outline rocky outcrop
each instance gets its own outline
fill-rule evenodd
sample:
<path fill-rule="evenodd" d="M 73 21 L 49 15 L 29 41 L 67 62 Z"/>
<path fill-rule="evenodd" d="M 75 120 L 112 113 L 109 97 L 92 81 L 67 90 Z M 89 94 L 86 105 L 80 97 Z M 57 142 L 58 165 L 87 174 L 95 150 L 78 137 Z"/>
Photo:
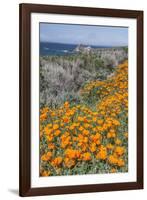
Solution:
<path fill-rule="evenodd" d="M 91 52 L 92 48 L 90 46 L 86 46 L 81 44 L 77 46 L 74 50 L 74 52 L 80 53 L 79 52 L 83 53 L 87 53 Z"/>

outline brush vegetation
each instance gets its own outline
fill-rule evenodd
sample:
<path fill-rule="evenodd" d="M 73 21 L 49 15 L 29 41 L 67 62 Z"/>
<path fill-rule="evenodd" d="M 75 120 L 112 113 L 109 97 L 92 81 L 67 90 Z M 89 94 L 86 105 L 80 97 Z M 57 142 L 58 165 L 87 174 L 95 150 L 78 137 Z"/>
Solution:
<path fill-rule="evenodd" d="M 116 66 L 124 61 L 127 57 L 127 46 L 122 48 L 112 48 L 92 49 L 87 52 L 82 50 L 79 52 L 71 55 L 57 56 L 48 56 L 40 57 L 40 107 L 48 106 L 52 107 L 56 107 L 60 105 L 66 101 L 75 102 L 82 102 L 83 100 L 79 94 L 80 89 L 88 82 L 92 80 L 104 80 L 108 77 L 112 75 L 115 70 Z"/>

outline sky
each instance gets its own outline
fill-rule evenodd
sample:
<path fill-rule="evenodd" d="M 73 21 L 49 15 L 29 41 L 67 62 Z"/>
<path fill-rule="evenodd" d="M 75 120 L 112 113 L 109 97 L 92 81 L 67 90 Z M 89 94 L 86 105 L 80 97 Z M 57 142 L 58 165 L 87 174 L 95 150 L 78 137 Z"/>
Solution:
<path fill-rule="evenodd" d="M 52 42 L 70 44 L 82 44 L 89 45 L 110 46 L 127 46 L 128 44 L 128 28 L 126 27 L 113 27 L 107 26 L 79 25 L 61 24 L 41 23 L 40 24 L 40 41 L 43 42 Z"/>

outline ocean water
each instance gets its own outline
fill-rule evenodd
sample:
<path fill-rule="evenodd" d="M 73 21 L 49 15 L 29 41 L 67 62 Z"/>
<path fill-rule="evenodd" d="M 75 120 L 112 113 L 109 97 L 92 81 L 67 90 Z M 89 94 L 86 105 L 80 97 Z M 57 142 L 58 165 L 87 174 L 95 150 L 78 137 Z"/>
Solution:
<path fill-rule="evenodd" d="M 75 44 L 66 44 L 56 43 L 40 42 L 40 56 L 56 55 L 68 55 L 76 53 L 74 52 L 72 51 L 79 45 Z M 109 46 L 106 47 L 102 46 L 95 46 L 91 45 L 90 47 L 95 48 L 112 48 Z M 85 46 L 86 48 L 86 45 Z"/>
<path fill-rule="evenodd" d="M 75 49 L 77 45 L 70 44 L 66 44 L 54 43 L 41 42 L 40 45 L 40 54 L 41 56 L 54 55 L 60 55 L 73 54 L 73 50 Z"/>

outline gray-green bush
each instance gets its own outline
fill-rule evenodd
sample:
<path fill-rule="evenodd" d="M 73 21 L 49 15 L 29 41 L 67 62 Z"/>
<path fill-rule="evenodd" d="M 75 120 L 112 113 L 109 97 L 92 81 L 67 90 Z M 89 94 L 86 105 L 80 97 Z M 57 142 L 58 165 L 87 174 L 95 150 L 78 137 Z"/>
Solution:
<path fill-rule="evenodd" d="M 128 55 L 127 48 L 120 48 L 98 49 L 91 49 L 88 53 L 82 52 L 76 53 L 71 55 L 57 56 L 50 56 L 40 57 L 40 107 L 47 105 L 53 107 L 59 106 L 61 104 L 66 100 L 70 100 L 70 102 L 79 102 L 83 100 L 80 97 L 79 92 L 82 86 L 87 82 L 91 80 L 97 80 L 95 79 L 103 80 L 112 74 L 116 66 L 127 58 Z"/>

